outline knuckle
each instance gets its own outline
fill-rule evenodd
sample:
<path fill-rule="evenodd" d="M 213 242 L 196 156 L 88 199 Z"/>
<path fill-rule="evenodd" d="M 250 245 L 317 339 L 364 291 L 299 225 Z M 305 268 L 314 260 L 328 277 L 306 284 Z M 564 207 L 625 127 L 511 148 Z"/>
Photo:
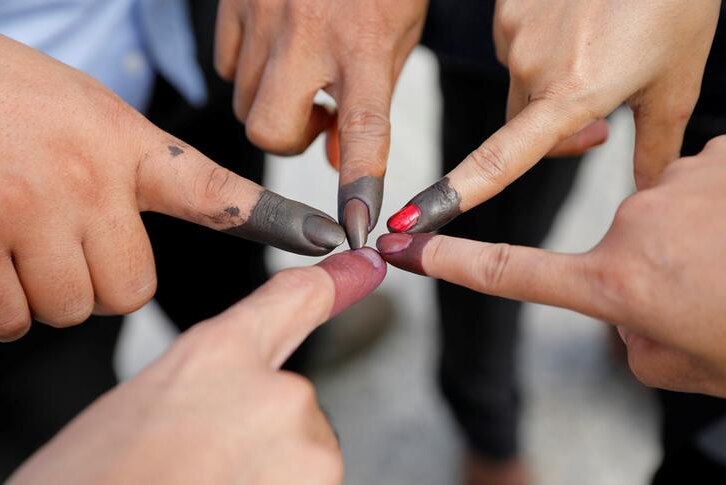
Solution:
<path fill-rule="evenodd" d="M 246 136 L 254 143 L 251 137 L 250 125 L 251 125 L 253 121 L 252 117 L 248 122 L 249 110 L 249 104 L 246 97 L 242 92 L 242 88 L 236 85 L 235 90 L 236 90 L 233 101 L 233 111 L 236 119 L 242 123 L 245 123 Z"/>
<path fill-rule="evenodd" d="M 114 314 L 118 314 L 123 315 L 131 313 L 141 308 L 152 299 L 156 291 L 157 283 L 155 272 L 151 272 L 151 274 L 129 278 L 127 281 L 121 283 L 121 289 L 103 297 L 99 302 L 100 306 Z"/>
<path fill-rule="evenodd" d="M 269 18 L 273 16 L 277 16 L 282 4 L 282 0 L 260 0 L 256 1 L 246 2 L 251 16 L 257 19 Z M 293 2 L 297 4 L 302 2 Z"/>
<path fill-rule="evenodd" d="M 510 260 L 511 246 L 504 243 L 501 243 L 480 249 L 474 259 L 476 279 L 486 288 L 492 290 L 496 290 L 500 285 L 502 278 L 506 271 Z"/>
<path fill-rule="evenodd" d="M 476 173 L 477 177 L 483 184 L 490 185 L 501 185 L 506 181 L 508 172 L 506 163 L 501 149 L 496 145 L 489 143 L 483 145 L 472 152 L 468 157 Z"/>
<path fill-rule="evenodd" d="M 313 409 L 317 408 L 317 397 L 315 388 L 312 382 L 301 375 L 290 372 L 281 372 L 278 376 L 278 391 L 287 403 L 289 412 L 296 416 L 301 414 L 306 415 Z"/>
<path fill-rule="evenodd" d="M 711 139 L 706 144 L 703 151 L 722 151 L 726 149 L 726 135 L 722 135 Z"/>
<path fill-rule="evenodd" d="M 235 175 L 229 170 L 215 164 L 212 166 L 204 165 L 200 170 L 194 185 L 195 200 L 200 201 L 203 207 L 208 206 L 216 207 L 228 199 L 227 195 L 231 195 L 234 190 L 234 185 Z"/>
<path fill-rule="evenodd" d="M 3 209 L 2 213 L 11 214 L 22 214 L 27 212 L 35 202 L 43 199 L 38 197 L 38 192 L 32 184 L 27 181 L 24 177 L 5 174 L 0 175 L 0 205 Z"/>
<path fill-rule="evenodd" d="M 120 133 L 128 133 L 128 129 L 134 119 L 143 119 L 143 117 L 132 109 L 117 95 L 97 81 L 91 80 L 84 84 L 86 99 L 93 103 L 95 116 L 99 126 L 109 126 L 118 129 Z"/>
<path fill-rule="evenodd" d="M 662 382 L 658 373 L 653 371 L 649 366 L 643 364 L 640 358 L 636 356 L 635 352 L 628 351 L 628 364 L 632 373 L 641 384 L 649 388 L 658 388 L 662 387 Z"/>
<path fill-rule="evenodd" d="M 63 176 L 65 181 L 74 192 L 78 194 L 88 194 L 92 196 L 94 200 L 98 199 L 98 193 L 97 188 L 99 185 L 97 181 L 97 174 L 92 162 L 88 159 L 83 157 L 71 157 L 63 161 Z"/>
<path fill-rule="evenodd" d="M 357 139 L 366 140 L 379 140 L 390 136 L 391 125 L 389 117 L 382 111 L 363 108 L 356 108 L 347 112 L 340 122 L 339 130 L 341 138 L 347 138 L 349 142 Z"/>
<path fill-rule="evenodd" d="M 308 449 L 306 454 L 305 461 L 306 465 L 312 472 L 316 478 L 316 483 L 323 485 L 341 484 L 344 476 L 344 465 L 342 456 L 339 450 L 329 448 L 329 447 L 316 446 Z"/>
<path fill-rule="evenodd" d="M 19 339 L 21 337 L 28 331 L 31 325 L 31 318 L 29 312 L 25 309 L 20 310 L 16 309 L 8 311 L 4 310 L 0 316 L 0 339 L 7 341 Z"/>
<path fill-rule="evenodd" d="M 523 45 L 522 41 L 516 39 L 510 44 L 506 58 L 506 65 L 513 79 L 530 79 L 536 70 L 536 59 L 531 57 L 531 49 Z"/>
<path fill-rule="evenodd" d="M 607 307 L 613 309 L 617 321 L 628 320 L 632 312 L 641 312 L 651 306 L 651 289 L 652 285 L 651 272 L 647 265 L 637 255 L 619 254 L 617 258 L 608 258 L 606 263 L 598 265 L 596 269 L 592 269 L 589 275 L 598 293 L 602 296 L 604 301 L 608 302 Z"/>
<path fill-rule="evenodd" d="M 52 310 L 39 314 L 39 319 L 54 327 L 63 328 L 74 326 L 84 322 L 91 316 L 93 309 L 93 300 L 92 295 L 70 295 L 61 302 L 57 310 Z"/>
<path fill-rule="evenodd" d="M 250 115 L 247 120 L 245 127 L 247 137 L 252 143 L 261 149 L 268 152 L 280 155 L 287 156 L 298 154 L 306 147 L 302 146 L 301 135 L 295 127 L 288 123 L 270 123 L 262 116 L 256 115 L 254 116 Z"/>
<path fill-rule="evenodd" d="M 497 28 L 508 38 L 513 38 L 520 25 L 522 16 L 517 11 L 510 2 L 497 2 L 496 9 L 496 18 Z"/>
<path fill-rule="evenodd" d="M 317 31 L 320 25 L 324 25 L 326 11 L 321 2 L 315 1 L 305 1 L 303 2 L 297 1 L 295 2 L 287 2 L 285 6 L 285 11 L 286 17 L 293 32 L 302 30 L 307 33 L 313 33 Z"/>
<path fill-rule="evenodd" d="M 679 125 L 685 125 L 690 119 L 698 99 L 691 99 L 686 96 L 686 97 L 679 99 L 669 110 L 672 121 Z"/>

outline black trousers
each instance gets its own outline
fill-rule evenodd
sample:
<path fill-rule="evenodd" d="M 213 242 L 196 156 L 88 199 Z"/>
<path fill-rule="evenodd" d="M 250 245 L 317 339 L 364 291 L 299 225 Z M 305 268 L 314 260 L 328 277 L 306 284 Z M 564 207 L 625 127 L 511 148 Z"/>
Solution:
<path fill-rule="evenodd" d="M 517 455 L 517 428 L 520 410 L 515 360 L 521 303 L 487 296 L 444 282 L 438 282 L 437 290 L 440 309 L 441 352 L 439 378 L 441 389 L 471 449 L 492 459 L 507 459 Z M 538 246 L 546 236 L 560 207 L 571 190 L 580 159 L 543 161 L 492 200 L 461 216 L 443 229 L 441 233 L 477 240 Z M 440 56 L 440 83 L 443 96 L 443 168 L 447 172 L 504 123 L 507 92 L 507 78 L 468 63 L 452 61 L 451 56 Z M 658 395 L 663 409 L 661 436 L 664 457 L 652 483 L 656 485 L 691 483 L 708 484 L 726 484 L 726 467 L 708 458 L 696 445 L 695 439 L 702 430 L 726 415 L 726 401 L 706 396 L 660 391 Z M 698 153 L 709 139 L 726 132 L 726 103 L 716 61 L 712 61 L 707 69 L 703 95 L 687 131 L 683 149 L 684 156 Z M 722 28 L 717 41 L 726 46 Z"/>
<path fill-rule="evenodd" d="M 518 302 L 487 296 L 440 280 L 437 285 L 440 312 L 441 354 L 439 377 L 442 390 L 472 449 L 495 459 L 506 459 L 516 454 L 517 442 L 516 438 L 520 407 L 515 361 L 515 351 L 519 330 L 519 315 L 522 305 Z M 539 164 L 493 199 L 461 216 L 441 230 L 444 234 L 482 241 L 538 246 L 543 241 L 574 182 L 581 161 L 576 158 L 545 161 Z M 509 82 L 505 76 L 491 76 L 461 64 L 452 64 L 440 58 L 440 83 L 443 96 L 443 151 L 444 169 L 447 173 L 503 124 Z"/>

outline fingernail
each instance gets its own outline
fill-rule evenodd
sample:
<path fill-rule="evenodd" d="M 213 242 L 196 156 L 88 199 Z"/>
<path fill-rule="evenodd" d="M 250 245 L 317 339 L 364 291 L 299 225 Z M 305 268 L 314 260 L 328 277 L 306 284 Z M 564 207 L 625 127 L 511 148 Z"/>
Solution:
<path fill-rule="evenodd" d="M 379 251 L 383 254 L 387 255 L 397 253 L 408 248 L 413 240 L 413 236 L 408 234 L 388 234 L 380 237 L 376 244 Z"/>
<path fill-rule="evenodd" d="M 416 225 L 421 214 L 419 207 L 413 204 L 409 204 L 388 219 L 387 225 L 390 231 L 395 232 L 406 232 Z"/>
<path fill-rule="evenodd" d="M 327 249 L 334 249 L 341 245 L 345 240 L 345 232 L 341 226 L 332 220 L 316 215 L 311 215 L 306 218 L 303 225 L 303 234 L 307 240 L 319 247 Z"/>
<path fill-rule="evenodd" d="M 374 269 L 380 269 L 384 264 L 385 266 L 385 261 L 381 257 L 378 252 L 370 248 L 366 247 L 361 249 L 355 250 L 354 253 L 366 259 L 370 262 Z"/>
<path fill-rule="evenodd" d="M 436 235 L 429 233 L 424 234 L 387 234 L 380 237 L 377 242 L 378 247 L 384 260 L 392 265 L 410 272 L 422 275 L 427 275 L 422 264 L 424 249 L 428 243 Z"/>
<path fill-rule="evenodd" d="M 359 178 L 353 182 L 340 186 L 338 196 L 339 205 L 338 208 L 338 217 L 342 224 L 344 220 L 344 212 L 351 200 L 358 200 L 365 205 L 367 213 L 367 232 L 372 231 L 376 224 L 379 216 L 383 194 L 384 181 L 383 177 L 369 176 L 365 176 Z"/>
<path fill-rule="evenodd" d="M 369 219 L 369 211 L 367 206 L 361 201 L 357 199 L 351 199 L 345 206 L 343 214 L 343 223 L 348 240 L 351 249 L 360 249 L 366 245 L 368 234 L 368 229 L 370 224 Z"/>

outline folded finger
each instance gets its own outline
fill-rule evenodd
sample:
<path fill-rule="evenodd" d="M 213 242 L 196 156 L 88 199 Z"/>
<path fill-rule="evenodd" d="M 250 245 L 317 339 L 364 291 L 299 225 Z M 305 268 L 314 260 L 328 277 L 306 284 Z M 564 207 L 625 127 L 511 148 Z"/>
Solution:
<path fill-rule="evenodd" d="M 267 152 L 283 155 L 291 155 L 301 153 L 334 121 L 335 116 L 324 107 L 314 103 L 315 94 L 326 85 L 325 69 L 320 61 L 313 60 L 303 54 L 295 55 L 297 51 L 293 51 L 269 60 L 266 66 L 246 120 L 247 135 L 251 142 Z"/>
<path fill-rule="evenodd" d="M 30 313 L 25 295 L 13 263 L 12 259 L 9 254 L 3 254 L 0 258 L 0 342 L 5 342 L 15 340 L 19 338 L 27 332 L 30 327 Z"/>

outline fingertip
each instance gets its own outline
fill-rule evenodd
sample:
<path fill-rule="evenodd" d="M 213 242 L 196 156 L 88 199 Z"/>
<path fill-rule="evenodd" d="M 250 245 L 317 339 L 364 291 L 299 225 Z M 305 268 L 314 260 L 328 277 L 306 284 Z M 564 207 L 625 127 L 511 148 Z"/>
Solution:
<path fill-rule="evenodd" d="M 401 269 L 421 275 L 427 275 L 422 264 L 424 249 L 435 235 L 430 233 L 424 234 L 386 234 L 381 236 L 377 241 L 377 247 L 380 252 L 381 257 L 387 262 Z"/>
<path fill-rule="evenodd" d="M 361 249 L 342 252 L 327 258 L 317 265 L 322 268 L 328 273 L 334 282 L 335 290 L 335 300 L 330 317 L 335 316 L 366 296 L 378 287 L 384 279 L 387 271 L 386 263 L 376 251 L 367 247 Z"/>
<path fill-rule="evenodd" d="M 448 175 L 418 194 L 407 204 L 390 218 L 387 223 L 388 228 L 391 232 L 402 233 L 426 233 L 434 231 L 447 224 L 461 214 L 461 206 L 462 198 L 458 191 L 454 188 Z"/>

